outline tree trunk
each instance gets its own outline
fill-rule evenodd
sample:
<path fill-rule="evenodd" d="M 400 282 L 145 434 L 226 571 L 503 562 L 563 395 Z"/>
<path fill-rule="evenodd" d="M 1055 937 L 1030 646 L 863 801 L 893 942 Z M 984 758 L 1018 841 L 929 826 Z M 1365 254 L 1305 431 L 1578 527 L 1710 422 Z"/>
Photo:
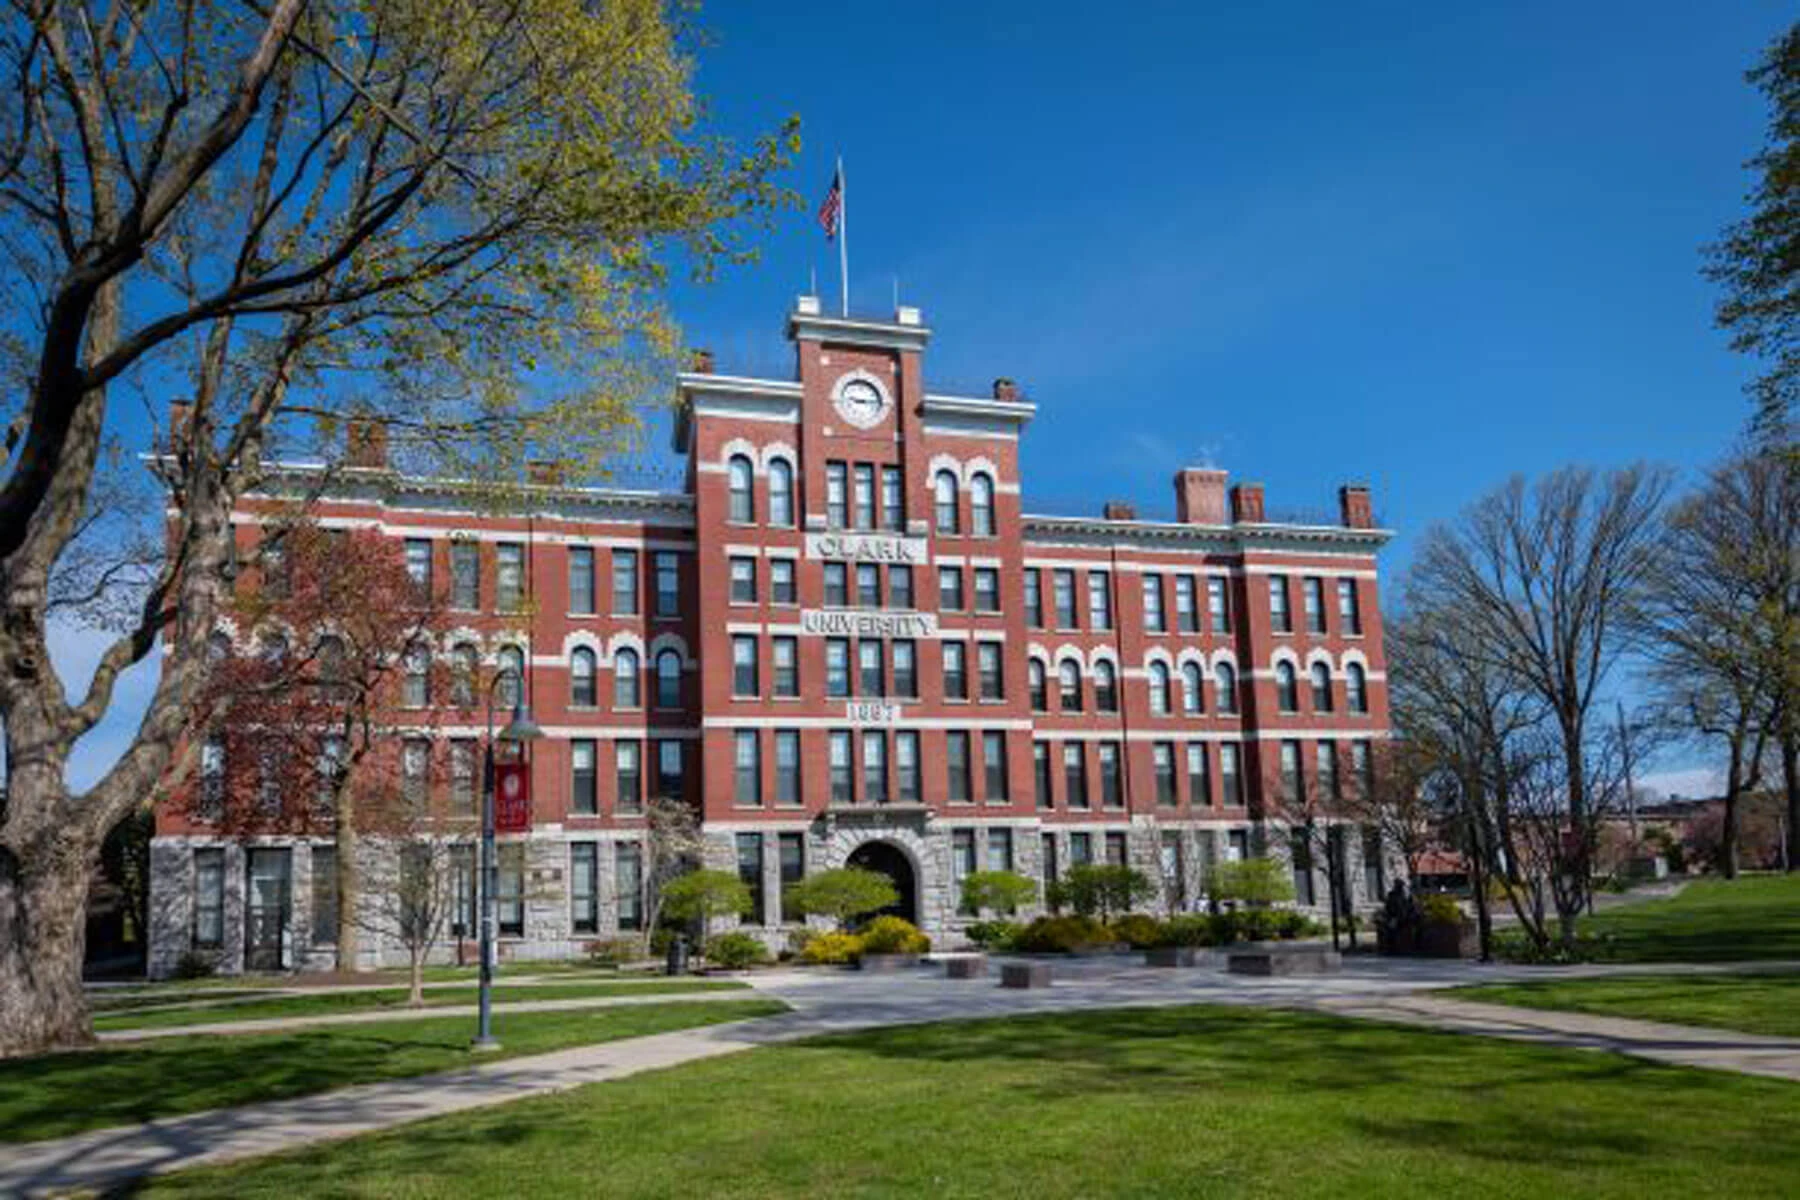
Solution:
<path fill-rule="evenodd" d="M 352 973 L 361 971 L 360 952 L 360 927 L 357 920 L 360 895 L 359 881 L 359 839 L 354 826 L 354 814 L 347 809 L 348 797 L 341 793 L 336 799 L 335 841 L 337 862 L 337 961 L 339 971 Z M 348 788 L 340 788 L 340 793 L 347 792 Z"/>
<path fill-rule="evenodd" d="M 1781 752 L 1783 779 L 1786 797 L 1787 825 L 1787 870 L 1791 872 L 1800 871 L 1800 737 L 1787 732 L 1782 739 Z"/>
<path fill-rule="evenodd" d="M 85 947 L 85 910 L 90 868 L 98 849 L 75 836 L 61 836 L 49 844 L 36 847 L 22 860 L 10 847 L 0 846 L 0 1059 L 88 1046 L 94 1040 L 81 978 Z"/>
<path fill-rule="evenodd" d="M 1740 789 L 1743 749 L 1741 737 L 1733 736 L 1730 741 L 1728 774 L 1723 807 L 1719 866 L 1722 874 L 1727 880 L 1735 879 L 1738 872 L 1738 829 Z"/>
<path fill-rule="evenodd" d="M 423 947 L 415 945 L 411 950 L 409 967 L 410 975 L 409 1005 L 413 1007 L 422 1007 L 424 1003 L 423 990 L 423 970 L 426 953 Z"/>

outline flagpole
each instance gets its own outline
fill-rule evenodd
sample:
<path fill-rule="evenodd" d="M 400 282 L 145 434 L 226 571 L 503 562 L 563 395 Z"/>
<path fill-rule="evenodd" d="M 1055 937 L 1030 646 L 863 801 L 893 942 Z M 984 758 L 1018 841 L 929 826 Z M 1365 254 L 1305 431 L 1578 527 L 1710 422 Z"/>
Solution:
<path fill-rule="evenodd" d="M 841 155 L 837 158 L 837 169 L 839 184 L 839 230 L 841 301 L 841 312 L 844 317 L 848 317 L 847 233 L 847 180 L 845 176 Z"/>

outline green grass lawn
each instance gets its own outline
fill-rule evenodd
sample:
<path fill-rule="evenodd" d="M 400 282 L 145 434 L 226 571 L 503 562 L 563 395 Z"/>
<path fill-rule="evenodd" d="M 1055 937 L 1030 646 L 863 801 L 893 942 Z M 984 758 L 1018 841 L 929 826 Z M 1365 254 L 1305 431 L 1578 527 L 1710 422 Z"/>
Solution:
<path fill-rule="evenodd" d="M 143 1012 L 133 1011 L 96 1015 L 95 1028 L 100 1031 L 168 1027 L 219 1022 L 331 1015 L 406 1007 L 409 992 L 405 987 L 368 990 L 344 990 L 268 996 L 215 1005 L 203 1004 Z M 654 979 L 641 982 L 576 982 L 510 987 L 497 984 L 494 995 L 495 1002 L 592 998 L 745 989 L 745 983 L 729 980 Z M 478 988 L 440 987 L 424 991 L 425 1008 L 477 1003 Z"/>
<path fill-rule="evenodd" d="M 1582 922 L 1579 930 L 1590 942 L 1591 956 L 1609 961 L 1672 962 L 1718 962 L 1800 958 L 1800 876 L 1752 876 L 1730 881 L 1719 879 L 1697 879 L 1672 899 L 1647 901 L 1600 912 Z"/>
<path fill-rule="evenodd" d="M 496 1055 L 470 1052 L 474 1021 L 463 1017 L 395 1021 L 357 1027 L 233 1037 L 171 1037 L 138 1044 L 0 1062 L 0 1143 L 30 1141 L 218 1107 L 311 1094 L 354 1084 L 426 1074 L 486 1061 L 778 1013 L 786 1009 L 778 1000 L 750 999 L 549 1013 L 496 1014 L 495 1030 L 504 1048 Z"/>
<path fill-rule="evenodd" d="M 1800 972 L 1678 976 L 1629 976 L 1488 985 L 1459 989 L 1446 993 L 1450 998 L 1714 1027 L 1782 1037 L 1800 1037 Z"/>
<path fill-rule="evenodd" d="M 143 1195 L 266 1197 L 604 1196 L 1061 1197 L 1124 1196 L 1314 1197 L 1793 1196 L 1800 1187 L 1800 1085 L 1650 1064 L 1640 1060 L 1287 1012 L 1201 1006 L 1176 1009 L 1097 1011 L 881 1030 L 750 1051 L 262 1160 L 145 1181 Z"/>

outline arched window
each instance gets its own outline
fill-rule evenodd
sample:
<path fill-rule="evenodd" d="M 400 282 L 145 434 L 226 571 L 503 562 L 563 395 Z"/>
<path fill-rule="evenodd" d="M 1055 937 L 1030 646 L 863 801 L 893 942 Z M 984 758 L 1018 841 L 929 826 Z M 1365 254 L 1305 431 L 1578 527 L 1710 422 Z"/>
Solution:
<path fill-rule="evenodd" d="M 1238 712 L 1237 693 L 1237 683 L 1234 669 L 1230 663 L 1220 662 L 1214 665 L 1215 708 L 1218 713 L 1228 715 Z"/>
<path fill-rule="evenodd" d="M 626 648 L 618 651 L 614 657 L 615 708 L 634 709 L 640 707 L 639 669 L 640 662 L 638 653 L 634 649 Z"/>
<path fill-rule="evenodd" d="M 1284 660 L 1276 664 L 1275 675 L 1278 697 L 1278 706 L 1282 712 L 1298 712 L 1297 681 L 1296 673 L 1292 664 Z"/>
<path fill-rule="evenodd" d="M 1203 712 L 1203 677 L 1199 665 L 1189 661 L 1181 669 L 1182 681 L 1183 712 L 1188 715 L 1197 715 Z"/>
<path fill-rule="evenodd" d="M 1032 659 L 1028 661 L 1028 686 L 1031 710 L 1038 712 L 1047 711 L 1047 682 L 1044 664 L 1040 660 Z"/>
<path fill-rule="evenodd" d="M 793 468 L 785 459 L 774 459 L 768 467 L 768 517 L 770 525 L 781 526 L 794 526 Z"/>
<path fill-rule="evenodd" d="M 329 634 L 320 638 L 315 650 L 315 667 L 318 678 L 324 685 L 324 693 L 333 700 L 346 700 L 349 695 L 347 652 L 344 641 L 338 636 Z"/>
<path fill-rule="evenodd" d="M 733 455 L 728 463 L 730 521 L 748 523 L 754 521 L 753 486 L 753 467 L 749 458 L 742 455 Z"/>
<path fill-rule="evenodd" d="M 1360 714 L 1368 712 L 1365 670 L 1360 664 L 1350 663 L 1346 669 L 1346 700 L 1349 711 Z"/>
<path fill-rule="evenodd" d="M 466 709 L 474 707 L 480 658 L 477 646 L 467 642 L 460 642 L 452 648 L 452 702 L 460 708 Z"/>
<path fill-rule="evenodd" d="M 1093 672 L 1096 711 L 1109 713 L 1118 711 L 1118 704 L 1117 678 L 1115 669 L 1110 661 L 1101 660 L 1094 664 Z"/>
<path fill-rule="evenodd" d="M 288 658 L 289 644 L 285 636 L 276 632 L 266 632 L 259 637 L 258 651 L 264 662 L 273 667 L 278 667 L 284 664 Z"/>
<path fill-rule="evenodd" d="M 1310 675 L 1313 712 L 1328 713 L 1333 709 L 1330 668 L 1324 662 L 1315 662 L 1310 669 Z"/>
<path fill-rule="evenodd" d="M 1150 711 L 1155 715 L 1168 715 L 1171 710 L 1171 681 L 1169 668 L 1161 661 L 1151 663 L 1148 670 L 1148 678 Z"/>
<path fill-rule="evenodd" d="M 971 532 L 977 536 L 993 536 L 995 532 L 994 487 L 992 478 L 985 473 L 978 472 L 971 478 Z"/>
<path fill-rule="evenodd" d="M 957 533 L 958 527 L 957 479 L 949 470 L 940 470 L 934 478 L 935 527 L 938 533 Z"/>
<path fill-rule="evenodd" d="M 586 647 L 576 647 L 570 655 L 570 703 L 572 707 L 591 708 L 597 706 L 596 672 L 597 660 L 593 650 Z"/>
<path fill-rule="evenodd" d="M 656 669 L 656 703 L 659 708 L 674 709 L 681 707 L 681 678 L 682 666 L 680 654 L 672 649 L 666 649 L 658 653 L 655 661 Z"/>
<path fill-rule="evenodd" d="M 1059 698 L 1061 710 L 1068 712 L 1082 712 L 1081 675 L 1079 666 L 1074 659 L 1066 659 L 1059 666 Z"/>
<path fill-rule="evenodd" d="M 496 698 L 502 707 L 509 710 L 517 706 L 521 697 L 525 663 L 524 653 L 519 647 L 510 645 L 500 648 L 497 657 L 497 673 L 500 678 Z"/>
<path fill-rule="evenodd" d="M 233 643 L 229 635 L 221 630 L 216 630 L 208 636 L 205 646 L 205 656 L 208 666 L 216 666 L 230 659 L 233 653 Z"/>
<path fill-rule="evenodd" d="M 409 708 L 425 708 L 430 702 L 429 674 L 431 657 L 429 647 L 421 641 L 414 641 L 406 648 L 404 661 L 403 704 Z"/>

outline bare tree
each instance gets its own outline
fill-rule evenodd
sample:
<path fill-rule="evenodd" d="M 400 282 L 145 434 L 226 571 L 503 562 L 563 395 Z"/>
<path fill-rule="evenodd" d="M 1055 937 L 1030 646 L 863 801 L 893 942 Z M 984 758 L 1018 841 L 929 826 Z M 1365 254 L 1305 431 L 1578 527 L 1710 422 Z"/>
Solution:
<path fill-rule="evenodd" d="M 646 807 L 644 844 L 646 898 L 644 929 L 646 949 L 661 919 L 664 891 L 669 883 L 695 869 L 704 859 L 704 840 L 695 806 L 678 797 L 659 795 L 652 797 Z"/>

